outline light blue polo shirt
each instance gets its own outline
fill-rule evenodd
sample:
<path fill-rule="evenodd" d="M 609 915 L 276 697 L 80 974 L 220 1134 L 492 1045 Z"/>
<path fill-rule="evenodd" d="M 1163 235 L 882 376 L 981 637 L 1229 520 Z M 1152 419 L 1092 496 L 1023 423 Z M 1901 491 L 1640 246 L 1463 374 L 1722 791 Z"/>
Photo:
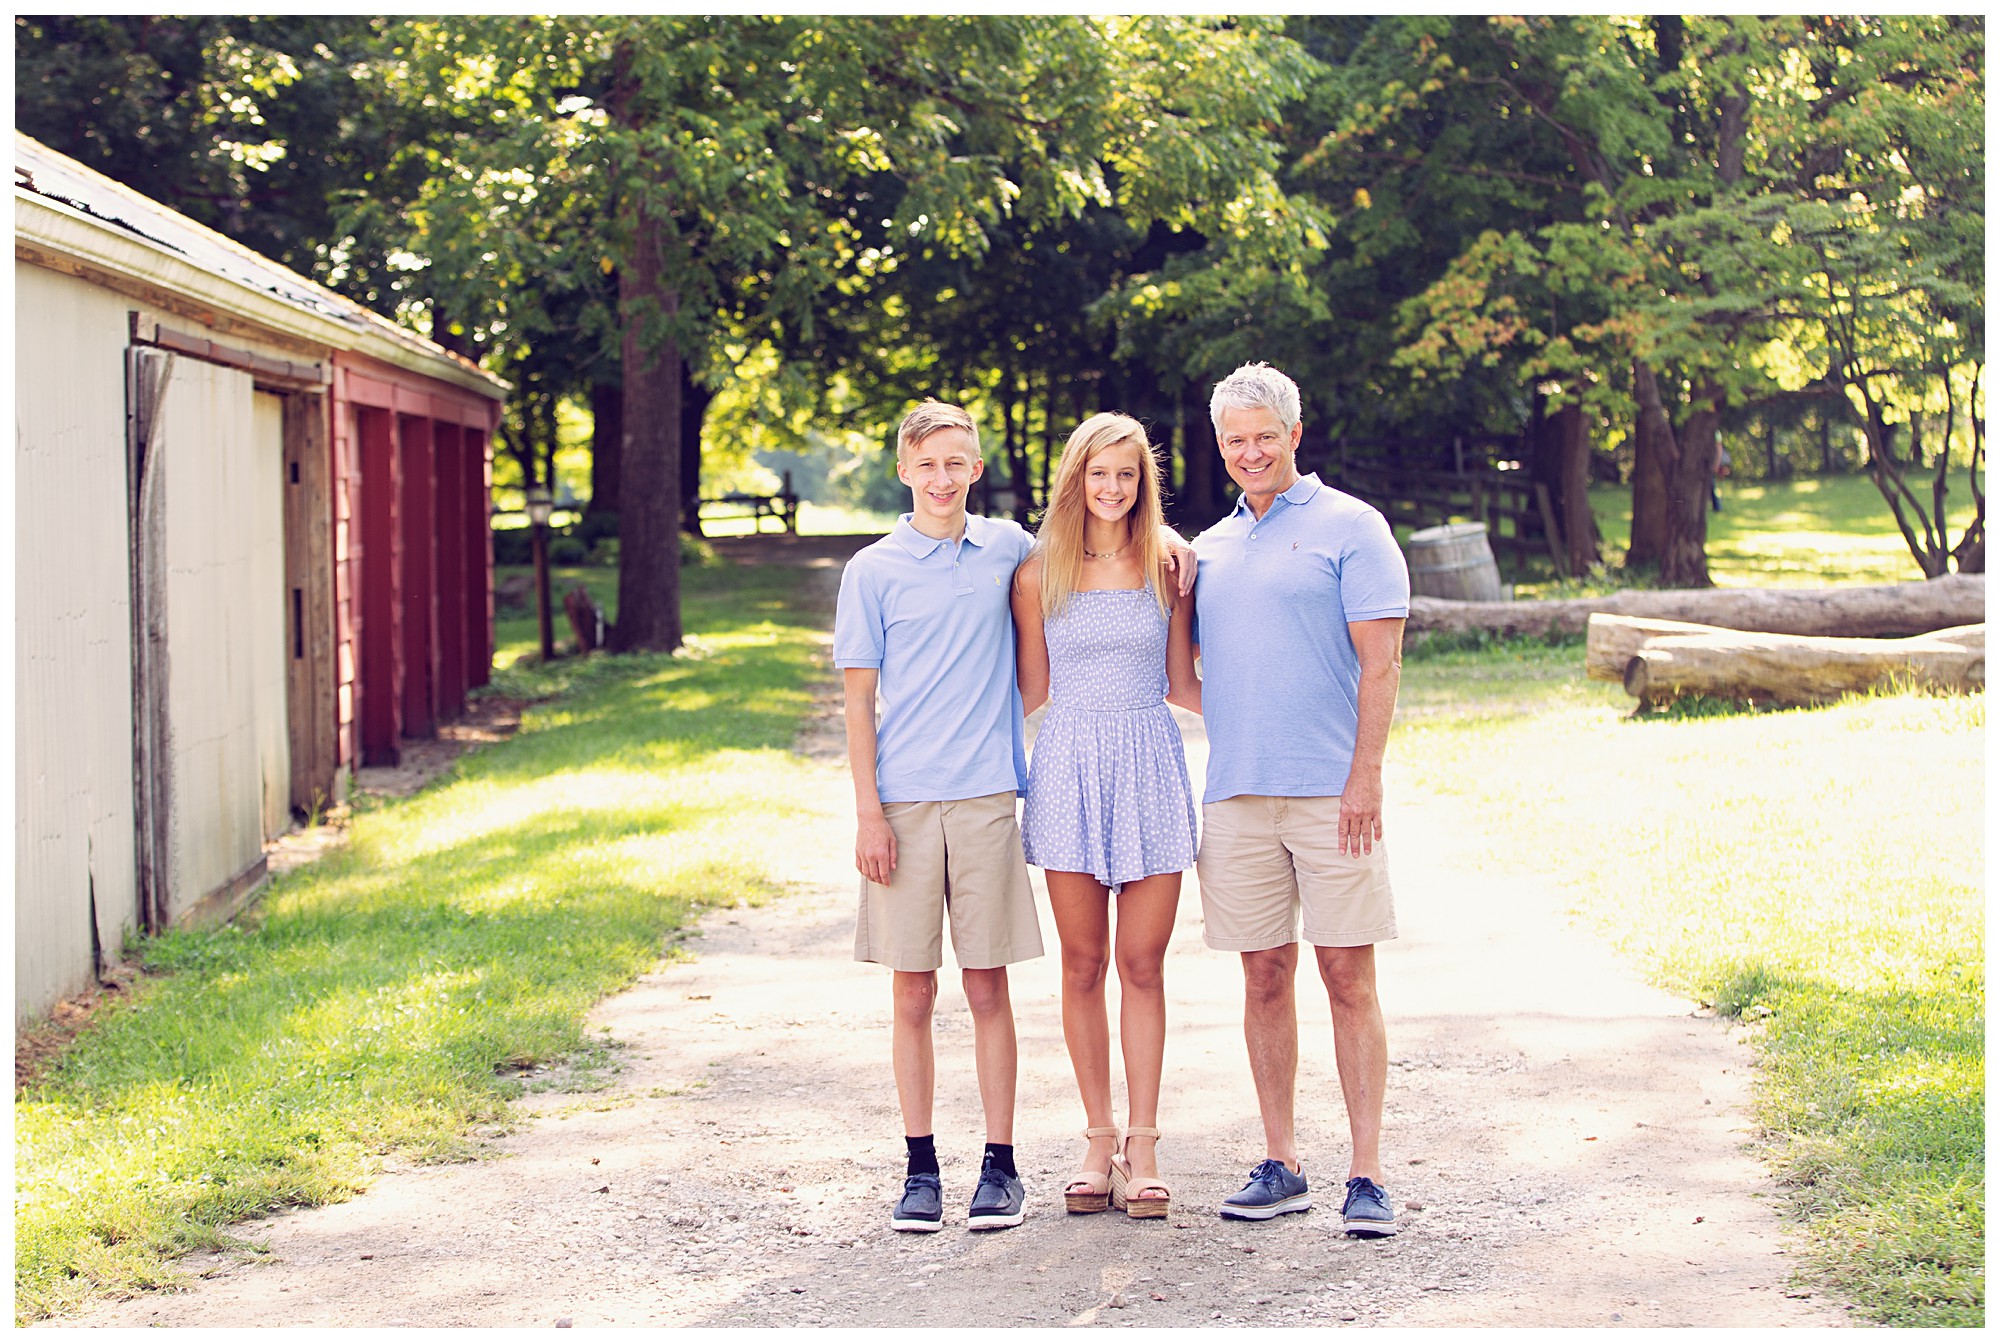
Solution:
<path fill-rule="evenodd" d="M 955 800 L 1026 789 L 1026 761 L 1022 706 L 1017 683 L 1010 586 L 1033 540 L 1016 522 L 969 515 L 961 542 L 939 541 L 916 530 L 905 513 L 890 534 L 862 549 L 845 565 L 835 619 L 834 662 L 839 668 L 879 668 L 880 721 L 877 734 L 877 787 L 883 803 Z"/>
<path fill-rule="evenodd" d="M 1381 512 L 1307 473 L 1274 500 L 1264 519 L 1257 519 L 1245 501 L 1193 541 L 1198 558 L 1196 635 L 1201 654 L 1203 711 L 1209 746 L 1204 803 L 1245 794 L 1292 797 L 1338 796 L 1352 766 L 1358 711 L 1359 661 L 1347 626 L 1351 622 L 1408 615 L 1409 587 L 1406 563 Z"/>

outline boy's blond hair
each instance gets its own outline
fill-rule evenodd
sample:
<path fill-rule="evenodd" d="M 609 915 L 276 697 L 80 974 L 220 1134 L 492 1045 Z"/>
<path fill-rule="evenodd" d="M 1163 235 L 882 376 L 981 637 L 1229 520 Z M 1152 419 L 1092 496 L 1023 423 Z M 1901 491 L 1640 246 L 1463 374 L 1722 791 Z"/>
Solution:
<path fill-rule="evenodd" d="M 980 453 L 978 430 L 970 414 L 961 407 L 927 398 L 903 418 L 897 434 L 897 451 L 899 464 L 904 460 L 908 452 L 931 434 L 944 429 L 962 429 L 971 436 L 973 453 L 976 458 Z"/>

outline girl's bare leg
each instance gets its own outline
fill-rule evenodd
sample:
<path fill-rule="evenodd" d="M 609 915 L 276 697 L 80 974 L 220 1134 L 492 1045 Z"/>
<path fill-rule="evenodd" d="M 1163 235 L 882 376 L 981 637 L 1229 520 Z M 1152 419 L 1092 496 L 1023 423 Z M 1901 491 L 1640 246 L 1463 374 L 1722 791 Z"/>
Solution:
<path fill-rule="evenodd" d="M 1110 959 L 1109 890 L 1088 874 L 1049 870 L 1044 874 L 1061 946 L 1061 1010 L 1065 1041 L 1071 1058 L 1088 1127 L 1108 1127 L 1114 1124 L 1111 1096 L 1109 1033 L 1104 987 Z M 1081 1170 L 1108 1173 L 1116 1142 L 1110 1137 L 1091 1138 Z"/>
<path fill-rule="evenodd" d="M 1157 1127 L 1166 1029 L 1163 963 L 1174 925 L 1182 880 L 1181 873 L 1159 874 L 1125 885 L 1118 896 L 1115 954 L 1121 996 L 1120 1037 L 1128 1095 L 1128 1124 L 1141 1127 Z M 1136 1180 L 1159 1175 L 1155 1151 L 1157 1140 L 1147 1137 L 1129 1137 L 1126 1153 Z"/>

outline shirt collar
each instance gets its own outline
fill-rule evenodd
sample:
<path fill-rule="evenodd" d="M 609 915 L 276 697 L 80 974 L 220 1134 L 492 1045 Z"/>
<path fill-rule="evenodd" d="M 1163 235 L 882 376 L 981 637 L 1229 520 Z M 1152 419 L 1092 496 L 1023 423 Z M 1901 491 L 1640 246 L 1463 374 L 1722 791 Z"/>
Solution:
<path fill-rule="evenodd" d="M 1315 471 L 1301 474 L 1294 484 L 1278 495 L 1277 499 L 1295 505 L 1303 505 L 1310 501 L 1324 485 Z M 1247 496 L 1239 494 L 1233 512 L 1249 513 Z"/>
<path fill-rule="evenodd" d="M 913 514 L 906 513 L 900 516 L 892 534 L 899 545 L 915 558 L 924 559 L 947 541 L 927 536 L 912 525 Z M 990 528 L 994 525 L 991 520 L 981 516 L 968 514 L 965 520 L 964 542 L 983 549 L 990 540 Z"/>

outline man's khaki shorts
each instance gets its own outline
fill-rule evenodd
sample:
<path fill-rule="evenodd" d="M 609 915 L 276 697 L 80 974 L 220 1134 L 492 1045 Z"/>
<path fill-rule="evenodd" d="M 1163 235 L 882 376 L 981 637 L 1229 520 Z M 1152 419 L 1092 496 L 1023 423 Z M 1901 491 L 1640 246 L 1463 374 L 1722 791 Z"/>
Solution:
<path fill-rule="evenodd" d="M 1017 795 L 1011 791 L 956 801 L 891 803 L 883 807 L 897 845 L 896 866 L 888 886 L 862 879 L 855 942 L 855 959 L 909 972 L 935 971 L 942 966 L 942 930 L 948 916 L 955 960 L 961 969 L 994 969 L 1044 954 L 1016 816 Z"/>
<path fill-rule="evenodd" d="M 1197 868 L 1204 918 L 1204 942 L 1213 949 L 1242 952 L 1270 949 L 1299 941 L 1302 911 L 1304 940 L 1318 947 L 1356 947 L 1389 940 L 1397 935 L 1384 843 L 1376 839 L 1369 855 L 1339 853 L 1339 796 L 1300 798 L 1242 795 L 1205 804 Z"/>

